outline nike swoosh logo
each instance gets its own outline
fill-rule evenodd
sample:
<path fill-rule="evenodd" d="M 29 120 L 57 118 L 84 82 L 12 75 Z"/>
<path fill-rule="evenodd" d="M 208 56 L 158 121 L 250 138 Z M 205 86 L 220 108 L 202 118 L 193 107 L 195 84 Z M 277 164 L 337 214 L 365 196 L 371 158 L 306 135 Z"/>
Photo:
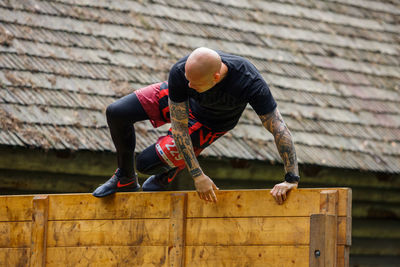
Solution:
<path fill-rule="evenodd" d="M 168 183 L 171 183 L 173 181 L 174 177 L 170 178 L 169 176 L 168 179 Z"/>
<path fill-rule="evenodd" d="M 136 181 L 134 179 L 133 181 L 126 184 L 121 184 L 120 181 L 118 181 L 117 186 L 119 188 L 131 185 L 132 184 Z"/>

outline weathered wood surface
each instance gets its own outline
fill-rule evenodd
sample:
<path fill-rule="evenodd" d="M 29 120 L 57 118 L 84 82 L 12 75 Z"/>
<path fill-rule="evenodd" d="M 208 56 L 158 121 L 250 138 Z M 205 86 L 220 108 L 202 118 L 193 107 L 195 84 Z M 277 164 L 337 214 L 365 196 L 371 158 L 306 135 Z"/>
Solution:
<path fill-rule="evenodd" d="M 33 201 L 33 196 L 8 196 L 0 197 L 0 230 L 0 267 L 5 260 L 9 266 L 88 266 L 140 266 L 309 266 L 310 260 L 313 232 L 317 232 L 317 245 L 329 253 L 329 259 L 316 266 L 348 266 L 348 255 L 351 242 L 351 190 L 343 188 L 335 188 L 330 190 L 320 189 L 300 189 L 292 191 L 283 205 L 277 205 L 267 190 L 251 190 L 221 191 L 217 193 L 219 202 L 215 204 L 207 204 L 199 199 L 196 192 L 120 193 L 101 199 L 95 198 L 89 194 L 48 195 L 47 202 L 43 199 Z M 313 226 L 312 216 L 319 216 L 323 222 L 317 227 Z M 48 212 L 46 221 L 46 207 Z"/>
<path fill-rule="evenodd" d="M 33 203 L 31 231 L 31 245 L 30 266 L 37 267 L 45 266 L 47 247 L 47 239 L 48 217 L 48 195 L 44 196 L 35 196 L 33 199 Z"/>
<path fill-rule="evenodd" d="M 0 248 L 0 266 L 12 267 L 29 266 L 30 253 L 30 249 L 28 248 Z"/>
<path fill-rule="evenodd" d="M 186 229 L 187 205 L 187 193 L 177 193 L 171 195 L 170 225 L 169 226 L 169 240 L 168 249 L 169 267 L 179 267 L 184 265 L 185 259 L 185 251 Z"/>
<path fill-rule="evenodd" d="M 186 266 L 211 267 L 218 266 L 235 267 L 252 266 L 263 267 L 268 266 L 272 267 L 281 266 L 305 267 L 308 266 L 308 246 L 228 246 L 186 246 Z"/>
<path fill-rule="evenodd" d="M 166 262 L 167 258 L 167 247 L 159 246 L 113 246 L 109 247 L 105 246 L 96 246 L 86 247 L 54 247 L 48 248 L 46 266 L 50 267 L 71 266 L 69 267 L 106 266 L 167 266 Z"/>
<path fill-rule="evenodd" d="M 0 221 L 31 221 L 32 217 L 32 202 L 33 196 L 0 196 Z"/>
<path fill-rule="evenodd" d="M 31 222 L 0 222 L 0 248 L 30 248 L 31 238 Z"/>
<path fill-rule="evenodd" d="M 323 266 L 327 266 L 336 267 L 336 257 L 337 247 L 336 240 L 337 226 L 336 221 L 337 219 L 335 215 L 315 214 L 311 215 L 310 230 L 310 242 L 309 257 L 310 266 L 320 267 Z"/>
<path fill-rule="evenodd" d="M 130 220 L 86 220 L 54 221 L 49 221 L 48 231 L 53 234 L 48 236 L 47 243 L 48 247 L 83 246 L 94 246 L 98 245 L 113 246 L 167 246 L 168 242 L 168 235 L 159 234 L 168 231 L 169 223 L 169 219 L 134 219 Z"/>
<path fill-rule="evenodd" d="M 278 205 L 270 195 L 270 190 L 248 190 L 222 191 L 218 192 L 218 204 L 214 205 L 205 205 L 197 196 L 193 191 L 188 194 L 188 217 L 252 217 L 275 216 L 309 216 L 312 214 L 320 213 L 320 193 L 324 189 L 300 189 L 289 193 L 287 201 L 282 205 Z M 338 212 L 338 216 L 346 216 L 352 212 L 348 209 L 349 197 L 351 202 L 351 196 L 348 189 L 337 189 L 339 195 Z"/>
<path fill-rule="evenodd" d="M 143 193 L 134 194 L 126 193 L 115 194 L 108 197 L 99 199 L 94 197 L 90 194 L 75 194 L 53 195 L 49 195 L 50 199 L 49 208 L 49 220 L 68 220 L 72 219 L 76 220 L 93 219 L 116 219 L 151 218 L 169 218 L 170 206 L 170 192 L 155 193 Z"/>

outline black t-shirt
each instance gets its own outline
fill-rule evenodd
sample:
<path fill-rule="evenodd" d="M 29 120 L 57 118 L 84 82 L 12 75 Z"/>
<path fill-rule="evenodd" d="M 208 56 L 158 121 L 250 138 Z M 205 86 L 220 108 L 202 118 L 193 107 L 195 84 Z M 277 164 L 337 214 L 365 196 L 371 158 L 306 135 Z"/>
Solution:
<path fill-rule="evenodd" d="M 217 131 L 226 131 L 234 128 L 237 123 L 248 102 L 258 115 L 263 115 L 273 111 L 277 105 L 270 91 L 268 86 L 255 66 L 247 60 L 241 57 L 217 51 L 221 58 L 223 63 L 228 67 L 228 72 L 224 79 L 207 91 L 199 93 L 188 86 L 188 81 L 185 76 L 185 64 L 188 56 L 181 59 L 171 68 L 168 81 L 169 93 L 170 99 L 175 102 L 182 102 L 189 99 L 190 107 L 194 116 L 203 124 Z"/>

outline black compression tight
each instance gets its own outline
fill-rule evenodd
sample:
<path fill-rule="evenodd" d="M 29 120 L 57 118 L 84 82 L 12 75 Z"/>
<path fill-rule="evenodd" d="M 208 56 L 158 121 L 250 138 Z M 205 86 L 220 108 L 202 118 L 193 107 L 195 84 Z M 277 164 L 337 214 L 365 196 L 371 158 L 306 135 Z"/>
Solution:
<path fill-rule="evenodd" d="M 110 131 L 117 153 L 118 168 L 120 168 L 124 176 L 132 177 L 135 173 L 134 162 L 134 154 L 136 143 L 136 138 L 134 126 L 135 122 L 141 121 L 149 119 L 146 113 L 136 95 L 133 93 L 123 97 L 110 105 L 108 107 L 106 111 L 107 121 Z M 169 168 L 161 161 L 156 153 L 155 146 L 154 144 L 143 151 L 138 158 L 137 170 L 143 173 L 152 174 L 161 173 L 167 171 Z"/>

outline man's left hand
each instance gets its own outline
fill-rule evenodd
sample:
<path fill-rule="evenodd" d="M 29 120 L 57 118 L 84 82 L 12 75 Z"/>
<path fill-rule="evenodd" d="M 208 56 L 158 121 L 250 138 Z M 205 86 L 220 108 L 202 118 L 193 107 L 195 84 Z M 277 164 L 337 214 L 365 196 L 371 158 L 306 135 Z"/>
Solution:
<path fill-rule="evenodd" d="M 219 189 L 209 177 L 203 173 L 195 178 L 194 179 L 195 187 L 199 197 L 203 200 L 216 203 L 217 202 L 217 198 L 215 192 L 215 191 Z"/>
<path fill-rule="evenodd" d="M 289 183 L 285 181 L 285 182 L 280 183 L 275 185 L 273 189 L 270 192 L 271 195 L 275 198 L 276 202 L 280 205 L 286 200 L 287 196 L 287 194 L 291 189 L 296 188 L 298 184 L 296 183 Z"/>

